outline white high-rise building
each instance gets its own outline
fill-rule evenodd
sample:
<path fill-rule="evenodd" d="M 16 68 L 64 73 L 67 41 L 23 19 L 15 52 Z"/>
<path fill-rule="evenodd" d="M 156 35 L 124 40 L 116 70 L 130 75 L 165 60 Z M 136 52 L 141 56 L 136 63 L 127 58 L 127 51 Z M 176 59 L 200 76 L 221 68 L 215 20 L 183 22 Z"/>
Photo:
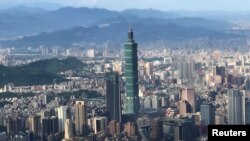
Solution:
<path fill-rule="evenodd" d="M 42 104 L 46 105 L 48 100 L 47 99 L 47 94 L 45 94 L 47 93 L 43 94 L 42 100 Z"/>
<path fill-rule="evenodd" d="M 154 109 L 158 109 L 159 105 L 159 100 L 158 96 L 154 95 L 153 95 L 151 99 L 152 99 L 152 108 Z"/>
<path fill-rule="evenodd" d="M 68 107 L 66 106 L 60 106 L 58 109 L 58 114 L 59 128 L 60 131 L 64 131 L 65 127 L 65 123 L 67 116 L 67 111 Z"/>
<path fill-rule="evenodd" d="M 71 56 L 72 54 L 72 53 L 71 49 L 67 49 L 66 52 L 66 56 Z"/>
<path fill-rule="evenodd" d="M 95 50 L 93 49 L 88 49 L 87 52 L 87 57 L 92 58 L 96 57 L 95 56 Z"/>
<path fill-rule="evenodd" d="M 73 134 L 73 127 L 74 129 L 73 125 L 73 121 L 69 120 L 71 119 L 66 119 L 65 124 L 65 139 L 68 140 L 73 139 L 74 135 Z"/>
<path fill-rule="evenodd" d="M 150 76 L 152 74 L 152 70 L 153 66 L 152 63 L 148 62 L 145 64 L 145 70 L 147 71 L 145 71 L 148 76 Z"/>

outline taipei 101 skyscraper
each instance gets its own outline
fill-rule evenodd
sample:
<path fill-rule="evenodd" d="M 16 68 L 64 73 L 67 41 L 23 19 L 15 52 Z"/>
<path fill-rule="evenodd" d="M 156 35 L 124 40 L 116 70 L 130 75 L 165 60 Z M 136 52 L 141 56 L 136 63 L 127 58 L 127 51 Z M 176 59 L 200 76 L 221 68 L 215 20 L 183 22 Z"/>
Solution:
<path fill-rule="evenodd" d="M 125 83 L 126 81 L 125 88 L 126 100 L 124 112 L 126 114 L 133 114 L 137 115 L 140 109 L 140 104 L 138 94 L 138 66 L 137 47 L 137 43 L 134 41 L 133 36 L 133 32 L 131 26 L 129 29 L 128 36 L 128 40 L 125 44 L 125 51 L 124 49 L 125 55 L 124 53 L 125 59 Z"/>

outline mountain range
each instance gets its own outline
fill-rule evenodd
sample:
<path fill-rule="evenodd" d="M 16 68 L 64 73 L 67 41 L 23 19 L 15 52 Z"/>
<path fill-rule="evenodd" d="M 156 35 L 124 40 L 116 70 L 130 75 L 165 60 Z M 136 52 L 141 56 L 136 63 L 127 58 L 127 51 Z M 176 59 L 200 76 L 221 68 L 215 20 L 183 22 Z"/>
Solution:
<path fill-rule="evenodd" d="M 85 42 L 98 43 L 102 43 L 108 40 L 119 43 L 125 42 L 126 40 L 129 22 L 118 22 L 111 25 L 94 26 L 87 28 L 81 26 L 59 31 L 48 33 L 42 33 L 38 35 L 25 37 L 14 41 L 6 41 L 1 44 L 7 46 L 23 46 L 21 47 L 30 46 L 38 46 L 42 45 L 51 46 L 58 45 L 66 47 L 70 46 L 74 43 Z M 135 34 L 135 39 L 141 43 L 161 41 L 173 41 L 195 39 L 199 38 L 220 39 L 227 39 L 237 37 L 240 35 L 228 34 L 218 31 L 205 29 L 201 27 L 185 27 L 174 24 L 150 24 L 134 23 L 133 27 Z"/>
<path fill-rule="evenodd" d="M 60 30 L 77 26 L 88 26 L 95 22 L 107 18 L 119 16 L 119 12 L 110 11 L 103 9 L 76 8 L 67 7 L 52 11 L 48 11 L 38 8 L 17 7 L 19 8 L 16 8 L 0 11 L 0 38 L 12 37 L 19 36 L 36 34 L 42 32 L 48 32 L 53 31 Z"/>
<path fill-rule="evenodd" d="M 74 43 L 85 42 L 94 42 L 101 43 L 110 40 L 117 42 L 124 42 L 126 39 L 126 34 L 130 23 L 131 23 L 136 33 L 136 37 L 139 42 L 151 42 L 165 40 L 184 40 L 200 38 L 213 39 L 222 39 L 241 38 L 244 36 L 225 31 L 232 29 L 234 24 L 230 22 L 219 20 L 214 20 L 198 17 L 189 17 L 187 16 L 183 17 L 184 14 L 180 12 L 166 12 L 150 9 L 138 10 L 140 9 L 129 9 L 121 12 L 104 9 L 94 8 L 80 8 L 66 7 L 51 11 L 48 11 L 41 8 L 29 8 L 22 6 L 18 7 L 5 10 L 0 10 L 0 46 L 4 47 L 15 46 L 25 46 L 56 45 L 69 46 Z"/>

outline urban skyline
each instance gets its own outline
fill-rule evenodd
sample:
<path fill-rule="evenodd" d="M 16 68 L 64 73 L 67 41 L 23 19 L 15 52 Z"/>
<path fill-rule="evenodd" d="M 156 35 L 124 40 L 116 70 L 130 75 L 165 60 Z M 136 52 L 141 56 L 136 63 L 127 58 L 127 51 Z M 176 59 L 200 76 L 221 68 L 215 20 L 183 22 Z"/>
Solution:
<path fill-rule="evenodd" d="M 221 19 L 219 15 L 208 15 L 204 18 L 188 13 L 172 13 L 149 10 L 131 10 L 119 12 L 96 8 L 82 8 L 66 7 L 52 11 L 35 8 L 21 7 L 0 11 L 0 25 L 4 28 L 0 28 L 0 141 L 207 141 L 211 136 L 211 127 L 218 127 L 218 131 L 223 127 L 229 127 L 234 130 L 238 130 L 233 125 L 241 125 L 241 131 L 250 123 L 250 38 L 248 19 L 245 15 L 225 16 Z M 75 1 L 70 2 L 61 1 L 61 5 L 81 5 L 81 3 L 96 6 L 104 1 Z M 213 138 L 217 138 L 216 133 L 212 131 Z M 135 7 L 140 8 L 135 1 Z M 188 6 L 184 1 L 183 5 Z"/>

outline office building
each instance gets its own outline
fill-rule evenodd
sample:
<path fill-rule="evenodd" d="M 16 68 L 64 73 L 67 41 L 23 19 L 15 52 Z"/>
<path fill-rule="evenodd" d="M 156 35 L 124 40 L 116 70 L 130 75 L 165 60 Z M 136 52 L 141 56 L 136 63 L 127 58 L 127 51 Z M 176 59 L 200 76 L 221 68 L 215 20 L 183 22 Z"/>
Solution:
<path fill-rule="evenodd" d="M 198 131 L 194 124 L 194 120 L 190 117 L 186 116 L 178 118 L 172 119 L 174 118 L 168 118 L 164 121 L 163 126 L 163 133 L 165 137 L 169 140 L 178 141 L 192 141 L 196 140 L 197 134 L 196 134 Z"/>
<path fill-rule="evenodd" d="M 158 141 L 162 139 L 163 135 L 163 122 L 159 119 L 153 119 L 152 121 L 151 119 L 150 128 L 150 137 L 151 141 Z"/>
<path fill-rule="evenodd" d="M 136 123 L 138 128 L 140 128 L 146 126 L 150 126 L 150 118 L 148 117 L 139 117 L 138 119 L 137 117 Z"/>
<path fill-rule="evenodd" d="M 47 136 L 47 141 L 56 141 L 55 136 L 52 134 L 51 134 Z"/>
<path fill-rule="evenodd" d="M 26 131 L 26 141 L 35 141 L 35 137 L 33 132 L 29 131 Z"/>
<path fill-rule="evenodd" d="M 215 107 L 211 104 L 203 104 L 200 106 L 201 116 L 201 124 L 204 126 L 211 125 L 215 124 Z"/>
<path fill-rule="evenodd" d="M 117 135 L 121 133 L 121 123 L 118 122 L 114 120 L 113 120 L 109 122 L 109 127 L 108 125 L 109 130 L 109 134 L 111 134 L 113 136 Z"/>
<path fill-rule="evenodd" d="M 181 98 L 189 103 L 191 107 L 191 113 L 195 113 L 196 111 L 196 100 L 195 89 L 192 87 L 186 87 L 182 89 L 182 93 Z"/>
<path fill-rule="evenodd" d="M 177 61 L 178 77 L 181 80 L 182 84 L 192 84 L 194 81 L 194 64 L 193 60 L 180 59 L 178 60 Z"/>
<path fill-rule="evenodd" d="M 152 76 L 153 71 L 152 73 L 153 65 L 151 62 L 146 62 L 145 65 L 145 69 L 146 75 L 150 76 L 151 74 Z"/>
<path fill-rule="evenodd" d="M 59 124 L 58 117 L 54 116 L 52 116 L 51 119 L 51 126 L 52 130 L 51 128 L 53 134 L 57 133 L 59 130 Z"/>
<path fill-rule="evenodd" d="M 23 131 L 25 127 L 23 126 L 22 125 L 22 120 L 18 118 L 9 116 L 6 118 L 6 123 L 7 135 L 13 135 L 17 134 L 21 131 Z"/>
<path fill-rule="evenodd" d="M 250 76 L 247 76 L 244 83 L 245 89 L 246 91 L 250 91 Z"/>
<path fill-rule="evenodd" d="M 137 127 L 136 123 L 132 122 L 127 122 L 124 127 L 124 131 L 126 136 L 128 137 L 132 137 L 138 135 L 137 131 Z"/>
<path fill-rule="evenodd" d="M 152 108 L 154 109 L 158 109 L 160 102 L 159 104 L 160 98 L 156 95 L 155 95 L 151 96 L 151 98 L 152 102 L 151 100 L 152 104 Z"/>
<path fill-rule="evenodd" d="M 125 45 L 125 78 L 126 84 L 125 88 L 126 100 L 125 109 L 124 113 L 127 114 L 136 114 L 139 112 L 140 108 L 140 104 L 138 94 L 139 91 L 138 86 L 138 67 L 137 48 L 137 42 L 136 44 L 133 38 L 133 32 L 131 27 L 128 33 L 128 40 Z"/>
<path fill-rule="evenodd" d="M 192 108 L 189 102 L 185 100 L 181 100 L 180 102 L 179 100 L 179 114 L 182 115 L 186 115 L 187 113 L 191 113 L 192 112 Z"/>
<path fill-rule="evenodd" d="M 52 131 L 52 125 L 51 127 L 52 123 L 52 120 L 49 118 L 46 117 L 42 119 L 42 130 L 44 134 L 49 135 L 50 135 L 50 134 Z"/>
<path fill-rule="evenodd" d="M 243 124 L 244 124 L 244 120 L 243 115 L 244 114 L 243 107 L 243 102 L 245 102 L 244 95 L 237 89 L 230 89 L 228 95 L 228 124 L 232 125 Z"/>
<path fill-rule="evenodd" d="M 99 133 L 104 131 L 104 133 L 107 129 L 107 118 L 105 117 L 94 117 L 92 123 L 93 125 L 92 126 L 95 134 Z"/>
<path fill-rule="evenodd" d="M 245 124 L 249 125 L 250 123 L 250 99 L 248 98 L 246 98 L 245 103 Z"/>
<path fill-rule="evenodd" d="M 119 83 L 119 77 L 117 72 L 110 72 L 112 73 L 108 73 L 106 79 L 106 103 L 107 107 L 108 121 L 115 120 L 118 122 L 121 122 L 121 97 Z"/>
<path fill-rule="evenodd" d="M 92 58 L 96 57 L 95 56 L 95 50 L 93 49 L 88 49 L 87 52 L 87 57 Z"/>

